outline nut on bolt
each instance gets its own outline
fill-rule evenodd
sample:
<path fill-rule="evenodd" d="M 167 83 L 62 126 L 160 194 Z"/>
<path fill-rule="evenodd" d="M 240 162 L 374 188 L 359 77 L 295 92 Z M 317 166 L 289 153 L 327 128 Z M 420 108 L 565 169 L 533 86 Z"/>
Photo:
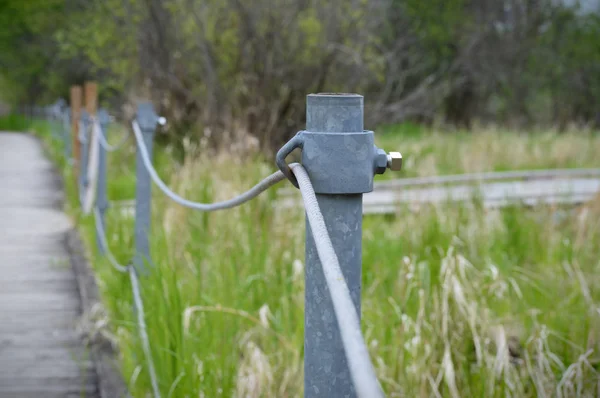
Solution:
<path fill-rule="evenodd" d="M 400 152 L 390 152 L 387 156 L 387 166 L 390 170 L 395 171 L 400 171 L 402 167 L 402 156 Z"/>
<path fill-rule="evenodd" d="M 387 153 L 382 149 L 377 149 L 376 151 L 374 163 L 375 169 L 375 174 L 384 174 L 387 168 L 388 168 L 388 164 Z"/>

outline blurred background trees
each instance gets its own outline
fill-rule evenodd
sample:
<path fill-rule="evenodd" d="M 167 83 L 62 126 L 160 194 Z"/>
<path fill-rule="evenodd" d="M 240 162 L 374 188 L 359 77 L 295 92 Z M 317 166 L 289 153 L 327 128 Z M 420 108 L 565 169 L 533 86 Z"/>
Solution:
<path fill-rule="evenodd" d="M 380 124 L 401 122 L 438 123 L 469 129 L 474 123 L 495 123 L 517 128 L 554 125 L 564 128 L 568 123 L 600 124 L 600 1 L 589 0 L 580 5 L 575 1 L 533 0 L 189 0 L 0 0 L 0 98 L 12 105 L 52 102 L 58 97 L 68 98 L 68 86 L 92 79 L 99 81 L 103 103 L 126 119 L 138 98 L 151 99 L 169 121 L 169 131 L 162 139 L 180 143 L 183 136 L 216 142 L 241 133 L 255 136 L 266 151 L 278 147 L 304 125 L 304 97 L 311 92 L 356 92 L 364 94 L 368 129 Z"/>

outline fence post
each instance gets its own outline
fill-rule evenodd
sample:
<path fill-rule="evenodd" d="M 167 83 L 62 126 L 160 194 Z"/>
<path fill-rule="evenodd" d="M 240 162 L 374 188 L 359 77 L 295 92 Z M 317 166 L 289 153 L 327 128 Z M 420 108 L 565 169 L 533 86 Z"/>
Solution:
<path fill-rule="evenodd" d="M 148 235 L 150 230 L 151 206 L 151 185 L 150 176 L 144 165 L 140 152 L 138 147 L 136 157 L 136 191 L 135 230 L 134 234 L 136 250 L 133 263 L 136 270 L 141 271 L 144 269 L 144 262 L 150 260 L 149 245 Z M 153 106 L 150 102 L 138 103 L 136 118 L 143 136 L 143 139 L 151 160 L 152 158 L 153 139 L 157 123 L 159 118 L 155 112 Z"/>
<path fill-rule="evenodd" d="M 82 125 L 81 126 L 83 131 L 79 132 L 81 148 L 81 152 L 79 180 L 79 188 L 84 192 L 88 184 L 87 177 L 88 179 L 87 172 L 89 153 L 89 142 L 91 137 L 88 133 L 88 128 L 91 121 L 88 113 L 84 108 L 80 113 L 81 117 L 80 118 Z"/>
<path fill-rule="evenodd" d="M 57 121 L 57 117 L 55 111 L 55 107 L 52 105 L 48 105 L 45 109 L 46 113 L 45 116 L 46 121 L 49 121 L 50 125 L 50 134 L 53 141 L 58 139 L 58 132 L 56 127 Z"/>
<path fill-rule="evenodd" d="M 106 149 L 101 145 L 99 146 L 98 169 L 97 190 L 96 205 L 98 209 L 100 217 L 100 222 L 102 227 L 102 231 L 105 231 L 105 214 L 109 205 L 107 197 L 107 185 L 106 162 Z M 97 114 L 98 123 L 104 137 L 106 137 L 107 127 L 110 121 L 110 118 L 107 111 L 103 109 L 100 109 Z M 101 254 L 104 254 L 105 250 L 104 246 L 102 244 L 100 236 L 97 236 L 97 244 Z"/>
<path fill-rule="evenodd" d="M 70 131 L 70 127 L 71 111 L 69 107 L 66 107 L 63 112 L 62 117 L 62 133 L 64 145 L 64 155 L 66 164 L 72 164 L 73 161 L 71 147 Z"/>
<path fill-rule="evenodd" d="M 81 175 L 84 178 L 81 178 L 82 188 L 86 189 L 89 183 L 88 179 L 87 170 L 89 160 L 90 140 L 92 136 L 89 132 L 89 128 L 92 123 L 92 118 L 96 115 L 97 101 L 97 84 L 93 82 L 85 82 L 83 90 L 84 90 L 84 94 L 85 108 L 82 112 L 82 118 L 84 131 L 82 136 L 84 137 L 81 159 L 81 167 L 82 171 Z"/>
<path fill-rule="evenodd" d="M 297 137 L 302 143 L 302 162 L 313 184 L 321 211 L 359 318 L 361 313 L 362 211 L 363 194 L 372 191 L 374 175 L 383 173 L 387 167 L 388 158 L 386 153 L 375 146 L 373 132 L 363 130 L 363 96 L 355 94 L 312 94 L 307 96 L 306 129 Z M 333 306 L 310 226 L 307 218 L 306 222 L 305 275 L 305 334 L 304 397 L 356 397 L 356 392 L 352 380 Z"/>
<path fill-rule="evenodd" d="M 81 86 L 72 86 L 70 92 L 71 118 L 72 144 L 72 156 L 76 171 L 74 175 L 77 182 L 78 174 L 80 171 L 80 156 L 81 152 L 79 138 L 79 124 L 82 101 L 82 90 Z"/>
<path fill-rule="evenodd" d="M 86 82 L 84 85 L 85 107 L 90 116 L 95 116 L 96 114 L 98 98 L 97 91 L 97 84 L 94 82 Z"/>

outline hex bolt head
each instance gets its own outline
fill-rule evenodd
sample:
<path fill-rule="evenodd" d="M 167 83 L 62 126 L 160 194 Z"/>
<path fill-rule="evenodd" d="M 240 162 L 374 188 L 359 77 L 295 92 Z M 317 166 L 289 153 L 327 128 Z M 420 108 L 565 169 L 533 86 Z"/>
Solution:
<path fill-rule="evenodd" d="M 402 157 L 401 153 L 397 152 L 390 152 L 387 156 L 387 166 L 390 170 L 395 171 L 400 171 L 402 168 Z"/>
<path fill-rule="evenodd" d="M 382 149 L 377 149 L 375 156 L 374 162 L 375 170 L 375 174 L 384 174 L 388 166 L 388 161 L 386 152 Z"/>

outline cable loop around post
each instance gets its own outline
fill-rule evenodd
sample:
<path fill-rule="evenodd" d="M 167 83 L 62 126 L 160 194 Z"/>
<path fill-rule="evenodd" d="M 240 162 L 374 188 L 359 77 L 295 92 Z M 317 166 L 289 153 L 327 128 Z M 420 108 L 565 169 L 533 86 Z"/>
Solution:
<path fill-rule="evenodd" d="M 299 185 L 296 177 L 287 163 L 286 158 L 291 152 L 297 148 L 303 148 L 303 140 L 301 135 L 302 131 L 300 131 L 289 141 L 283 146 L 279 150 L 276 155 L 276 164 L 280 170 L 284 175 L 295 187 L 299 189 Z"/>
<path fill-rule="evenodd" d="M 84 144 L 87 143 L 87 128 L 86 123 L 80 120 L 78 122 L 78 133 L 77 137 L 80 144 Z"/>

